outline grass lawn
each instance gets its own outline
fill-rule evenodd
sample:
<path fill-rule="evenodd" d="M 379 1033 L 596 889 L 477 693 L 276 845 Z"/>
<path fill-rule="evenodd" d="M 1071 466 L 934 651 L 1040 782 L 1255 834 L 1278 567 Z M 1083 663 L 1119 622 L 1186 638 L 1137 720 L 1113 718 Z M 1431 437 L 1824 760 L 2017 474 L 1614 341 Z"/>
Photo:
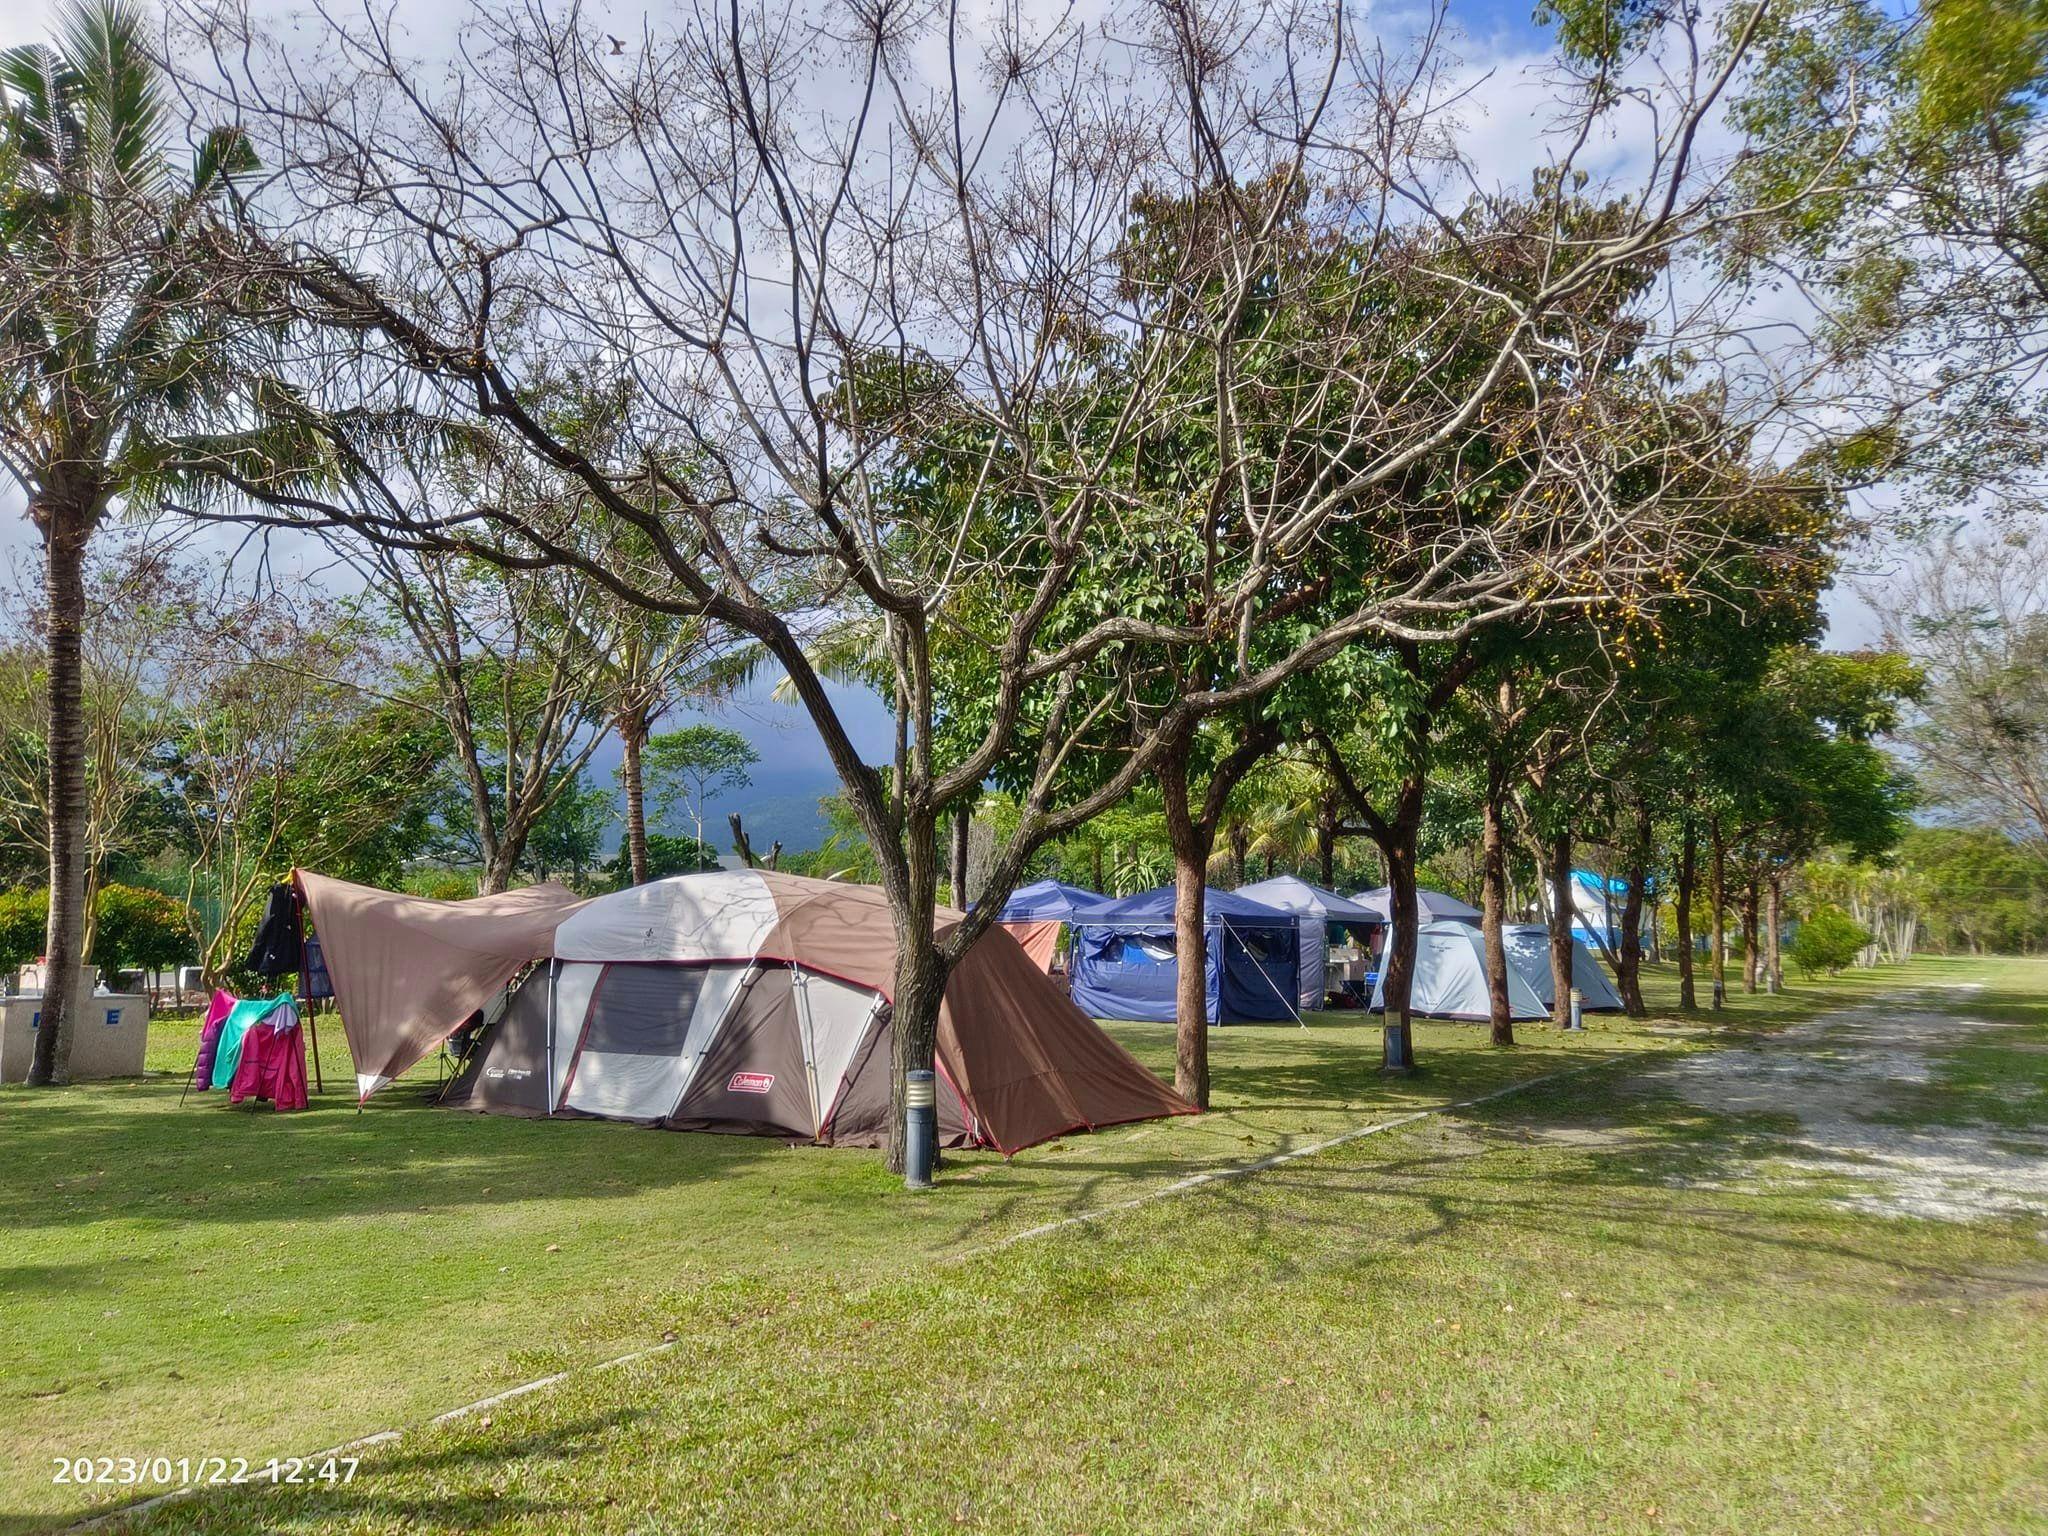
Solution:
<path fill-rule="evenodd" d="M 1860 1215 L 1814 1191 L 1716 1176 L 1768 1128 L 1686 1107 L 1626 1063 L 977 1257 L 1002 1235 L 1369 1121 L 1620 1053 L 1684 1054 L 1720 1043 L 1703 1018 L 1600 1022 L 1581 1040 L 1534 1028 L 1511 1054 L 1464 1026 L 1422 1026 L 1416 1078 L 1379 1077 L 1375 1027 L 1330 1014 L 1306 1029 L 1232 1029 L 1215 1035 L 1216 1113 L 1075 1138 L 1015 1158 L 950 1158 L 940 1194 L 909 1200 L 870 1155 L 597 1124 L 491 1120 L 433 1109 L 405 1084 L 358 1116 L 337 1093 L 303 1117 L 177 1101 L 176 1078 L 0 1097 L 4 1129 L 0 1513 L 17 1526 L 82 1512 L 89 1498 L 50 1482 L 54 1455 L 280 1456 L 399 1426 L 506 1385 L 674 1335 L 673 1350 L 378 1449 L 350 1487 L 167 1506 L 151 1528 L 770 1530 L 1896 1529 L 2048 1529 L 2047 1253 L 2038 1219 L 1965 1226 Z M 1735 1002 L 1728 1025 L 1762 1029 L 1906 985 L 1988 980 L 1968 1006 L 2002 1025 L 1941 1057 L 1937 1086 L 2038 1132 L 2048 1080 L 2048 965 L 1929 962 Z M 190 1060 L 191 1027 L 164 1030 L 152 1058 L 167 1073 Z M 1116 1028 L 1155 1067 L 1170 1056 L 1165 1026 Z M 1905 1113 L 1954 1111 L 1934 1092 Z"/>

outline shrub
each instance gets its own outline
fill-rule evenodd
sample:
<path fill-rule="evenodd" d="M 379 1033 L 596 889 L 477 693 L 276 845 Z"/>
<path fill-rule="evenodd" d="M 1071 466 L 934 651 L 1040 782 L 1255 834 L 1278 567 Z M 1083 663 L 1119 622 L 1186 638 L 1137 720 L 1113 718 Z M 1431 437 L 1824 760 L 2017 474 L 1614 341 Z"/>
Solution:
<path fill-rule="evenodd" d="M 1851 963 L 1872 940 L 1871 934 L 1839 906 L 1821 905 L 1801 924 L 1791 947 L 1792 959 L 1808 977 L 1822 971 L 1832 976 Z"/>
<path fill-rule="evenodd" d="M 123 965 L 154 972 L 161 972 L 197 959 L 189 909 L 180 901 L 157 890 L 110 883 L 99 890 L 96 901 L 95 959 L 107 976 Z"/>
<path fill-rule="evenodd" d="M 0 972 L 12 971 L 34 960 L 43 953 L 46 934 L 47 899 L 45 891 L 39 888 L 20 887 L 0 892 Z"/>

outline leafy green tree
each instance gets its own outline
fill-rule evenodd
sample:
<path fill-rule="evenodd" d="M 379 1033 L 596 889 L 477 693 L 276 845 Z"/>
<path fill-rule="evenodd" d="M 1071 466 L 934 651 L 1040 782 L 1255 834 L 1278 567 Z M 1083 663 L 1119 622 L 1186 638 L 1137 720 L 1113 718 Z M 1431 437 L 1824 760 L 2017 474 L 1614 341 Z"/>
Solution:
<path fill-rule="evenodd" d="M 1927 826 L 1911 829 L 1902 840 L 1896 855 L 1901 868 L 1918 880 L 1917 902 L 1930 939 L 1944 951 L 1987 952 L 2037 952 L 2048 947 L 2048 856 L 2030 842 L 2019 842 L 2000 829 L 1976 827 Z"/>
<path fill-rule="evenodd" d="M 602 842 L 615 817 L 611 794 L 580 775 L 573 787 L 550 797 L 546 811 L 533 826 L 527 839 L 520 866 L 542 880 L 565 874 L 572 887 L 581 885 L 588 871 L 599 865 Z"/>
<path fill-rule="evenodd" d="M 1775 213 L 1725 230 L 1731 264 L 1742 273 L 1792 274 L 1823 309 L 1822 354 L 1875 404 L 1843 467 L 1866 478 L 1903 470 L 1922 487 L 1926 509 L 1942 512 L 1984 490 L 2011 485 L 2032 497 L 2048 416 L 2035 362 L 2048 335 L 2048 171 L 2038 151 L 2043 100 L 2048 98 L 2048 33 L 2037 0 L 1797 0 L 1770 9 L 1730 117 L 1747 142 L 1732 175 L 1742 193 Z"/>
<path fill-rule="evenodd" d="M 1824 847 L 1841 847 L 1853 858 L 1875 858 L 1894 847 L 1905 832 L 1915 792 L 1911 777 L 1873 739 L 1898 726 L 1906 700 L 1919 688 L 1919 673 L 1905 658 L 1889 653 L 1831 653 L 1809 648 L 1785 648 L 1776 653 L 1759 687 L 1735 700 L 1714 738 L 1710 757 L 1729 804 L 1723 832 L 1740 865 L 1745 990 L 1782 984 L 1777 946 L 1785 883 L 1799 864 Z"/>
<path fill-rule="evenodd" d="M 387 660 L 351 606 L 281 587 L 190 627 L 167 662 L 180 715 L 169 745 L 155 767 L 176 805 L 187 868 L 185 904 L 193 913 L 202 966 L 211 980 L 227 973 L 272 884 L 298 864 L 358 879 L 392 881 L 427 841 L 435 767 L 445 749 L 441 730 L 416 701 L 392 696 Z"/>
<path fill-rule="evenodd" d="M 704 844 L 704 814 L 712 795 L 745 787 L 751 782 L 747 770 L 759 763 L 759 754 L 745 736 L 733 729 L 699 722 L 649 737 L 641 761 L 658 820 L 680 813 L 690 818 L 696 843 Z"/>
<path fill-rule="evenodd" d="M 676 875 L 716 871 L 722 867 L 716 848 L 690 837 L 649 832 L 645 839 L 644 866 L 636 877 L 630 854 L 623 846 L 607 867 L 614 880 L 621 885 L 644 882 Z"/>

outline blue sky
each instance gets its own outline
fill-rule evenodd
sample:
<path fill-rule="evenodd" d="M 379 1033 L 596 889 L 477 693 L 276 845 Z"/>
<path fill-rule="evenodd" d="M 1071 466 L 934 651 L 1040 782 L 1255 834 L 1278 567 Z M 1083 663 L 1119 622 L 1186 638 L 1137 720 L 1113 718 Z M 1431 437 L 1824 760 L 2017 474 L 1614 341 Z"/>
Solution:
<path fill-rule="evenodd" d="M 767 696 L 772 677 L 715 719 L 747 734 L 762 758 L 748 788 L 728 794 L 708 809 L 707 836 L 723 847 L 727 811 L 741 811 L 758 846 L 780 838 L 793 849 L 813 846 L 821 830 L 815 802 L 838 785 L 821 741 L 801 707 L 774 704 Z M 1525 114 L 1535 109 L 1530 70 L 1545 41 L 1527 3 L 1453 3 L 1449 14 L 1458 33 L 1451 52 L 1476 81 L 1464 117 L 1483 161 L 1495 161 L 1506 175 L 1528 142 Z M 834 693 L 856 744 L 869 761 L 887 760 L 891 741 L 890 719 L 880 700 L 859 690 L 839 689 Z M 1827 598 L 1830 643 L 1847 649 L 1876 640 L 1878 618 L 1854 591 L 1841 587 Z M 0 47 L 46 37 L 50 0 L 13 0 L 0 8 Z M 0 558 L 22 553 L 32 538 L 21 515 L 21 499 L 11 486 L 0 486 Z M 439 0 L 397 0 L 396 13 L 423 35 L 446 28 L 444 19 L 460 12 Z M 1421 10 L 1397 3 L 1372 10 L 1391 43 L 1413 35 Z M 616 745 L 608 742 L 593 765 L 593 777 L 609 785 L 617 759 Z M 624 16 L 639 8 L 616 4 L 605 8 Z M 695 711 L 679 714 L 670 725 L 701 717 Z M 231 541 L 216 539 L 224 558 Z"/>

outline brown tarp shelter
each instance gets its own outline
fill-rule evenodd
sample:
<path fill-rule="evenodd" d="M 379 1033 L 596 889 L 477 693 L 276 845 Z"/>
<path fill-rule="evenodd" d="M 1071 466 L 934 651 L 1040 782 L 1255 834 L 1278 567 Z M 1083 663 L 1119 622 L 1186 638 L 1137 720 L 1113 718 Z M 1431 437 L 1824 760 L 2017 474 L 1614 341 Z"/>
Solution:
<path fill-rule="evenodd" d="M 524 966 L 551 955 L 555 931 L 584 902 L 554 882 L 461 901 L 442 901 L 383 891 L 299 869 L 294 881 L 320 943 L 355 1067 L 360 1101 L 434 1051 L 441 1042 L 500 994 Z"/>

